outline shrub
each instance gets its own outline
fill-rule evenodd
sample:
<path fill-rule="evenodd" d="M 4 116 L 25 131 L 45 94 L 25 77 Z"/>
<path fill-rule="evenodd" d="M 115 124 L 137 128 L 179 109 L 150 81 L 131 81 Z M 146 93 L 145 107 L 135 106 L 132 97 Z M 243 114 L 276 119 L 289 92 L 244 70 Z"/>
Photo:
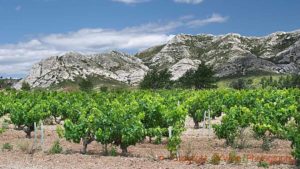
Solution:
<path fill-rule="evenodd" d="M 170 139 L 169 137 L 167 148 L 170 153 L 170 157 L 171 159 L 176 157 L 177 155 L 177 151 L 181 142 L 180 136 L 177 136 L 176 135 L 172 136 Z"/>
<path fill-rule="evenodd" d="M 238 157 L 235 151 L 233 151 L 229 153 L 229 156 L 228 163 L 239 164 L 241 163 L 241 158 L 239 155 Z"/>
<path fill-rule="evenodd" d="M 270 151 L 271 147 L 271 141 L 269 139 L 265 138 L 263 138 L 263 142 L 261 146 L 262 150 L 266 151 Z"/>
<path fill-rule="evenodd" d="M 162 143 L 162 136 L 158 135 L 155 139 L 154 144 L 158 144 L 157 145 Z"/>
<path fill-rule="evenodd" d="M 57 139 L 53 144 L 50 150 L 49 151 L 50 154 L 58 154 L 62 152 L 63 150 L 63 149 L 60 144 L 60 143 Z"/>
<path fill-rule="evenodd" d="M 59 124 L 56 128 L 56 132 L 59 138 L 63 138 L 64 136 L 64 130 L 62 126 L 60 125 Z"/>
<path fill-rule="evenodd" d="M 229 86 L 234 89 L 240 90 L 244 89 L 248 89 L 252 87 L 251 86 L 253 82 L 251 79 L 248 79 L 248 80 L 240 78 L 240 79 L 235 80 L 231 82 Z"/>
<path fill-rule="evenodd" d="M 149 71 L 140 84 L 140 88 L 143 89 L 169 89 L 172 87 L 173 83 L 173 82 L 171 79 L 172 75 L 170 71 L 167 69 L 162 70 L 160 71 L 156 69 L 152 69 L 154 70 Z"/>
<path fill-rule="evenodd" d="M 8 120 L 6 118 L 2 124 L 2 128 L 5 129 L 9 129 L 9 124 L 12 123 Z"/>
<path fill-rule="evenodd" d="M 258 167 L 269 168 L 269 163 L 268 163 L 264 161 L 260 161 L 257 165 Z"/>
<path fill-rule="evenodd" d="M 31 145 L 28 141 L 24 141 L 19 143 L 18 142 L 18 147 L 21 151 L 25 153 L 30 154 L 33 152 L 33 146 L 31 146 Z"/>
<path fill-rule="evenodd" d="M 215 153 L 215 155 L 214 153 L 212 157 L 211 158 L 210 163 L 214 165 L 219 165 L 221 160 L 221 159 L 220 155 Z"/>
<path fill-rule="evenodd" d="M 94 86 L 91 79 L 89 78 L 85 79 L 81 79 L 83 80 L 79 83 L 80 90 L 85 91 L 87 92 L 92 91 L 92 90 Z"/>
<path fill-rule="evenodd" d="M 106 86 L 102 86 L 101 88 L 100 86 L 100 91 L 103 92 L 107 92 L 108 91 L 108 87 Z"/>
<path fill-rule="evenodd" d="M 22 90 L 27 91 L 31 90 L 31 88 L 30 84 L 24 81 L 22 84 L 21 89 Z"/>
<path fill-rule="evenodd" d="M 6 150 L 10 151 L 14 148 L 13 147 L 10 143 L 5 143 L 4 145 L 3 143 L 2 150 Z"/>
<path fill-rule="evenodd" d="M 0 134 L 4 133 L 5 131 L 5 129 L 4 128 L 0 128 Z"/>
<path fill-rule="evenodd" d="M 200 156 L 202 157 L 198 157 L 194 158 L 194 162 L 199 165 L 204 165 L 206 163 L 207 159 L 207 157 L 205 156 Z"/>
<path fill-rule="evenodd" d="M 117 151 L 115 147 L 112 147 L 110 151 L 110 156 L 117 156 Z"/>

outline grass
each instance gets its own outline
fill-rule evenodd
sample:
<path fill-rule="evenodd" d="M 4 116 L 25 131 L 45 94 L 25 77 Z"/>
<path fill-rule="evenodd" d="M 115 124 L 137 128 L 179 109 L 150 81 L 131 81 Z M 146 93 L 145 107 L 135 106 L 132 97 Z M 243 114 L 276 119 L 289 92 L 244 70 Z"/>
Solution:
<path fill-rule="evenodd" d="M 50 154 L 60 154 L 63 150 L 63 149 L 60 144 L 59 140 L 56 140 L 53 144 L 50 150 L 49 151 Z"/>
<path fill-rule="evenodd" d="M 10 151 L 14 148 L 13 147 L 10 143 L 5 143 L 4 145 L 3 143 L 2 150 L 6 150 Z"/>
<path fill-rule="evenodd" d="M 265 168 L 269 168 L 269 163 L 268 163 L 264 161 L 260 161 L 257 165 L 259 167 Z"/>
<path fill-rule="evenodd" d="M 262 78 L 267 78 L 271 76 L 273 77 L 273 80 L 278 80 L 281 76 L 285 76 L 287 75 L 277 74 L 261 74 L 259 75 L 250 75 L 237 77 L 233 77 L 223 78 L 216 83 L 219 89 L 220 88 L 231 88 L 229 87 L 231 82 L 239 79 L 242 78 L 246 80 L 247 80 L 251 79 L 253 82 L 252 86 L 253 85 L 254 87 L 258 87 L 261 85 L 259 84 Z"/>
<path fill-rule="evenodd" d="M 215 155 L 214 153 L 212 157 L 211 158 L 210 163 L 214 165 L 219 165 L 221 161 L 221 156 L 220 155 L 215 153 Z"/>
<path fill-rule="evenodd" d="M 4 128 L 0 128 L 0 134 L 4 133 L 6 130 Z"/>
<path fill-rule="evenodd" d="M 27 154 L 32 154 L 33 150 L 33 148 L 29 141 L 22 141 L 17 144 L 17 145 L 19 149 L 23 152 Z"/>

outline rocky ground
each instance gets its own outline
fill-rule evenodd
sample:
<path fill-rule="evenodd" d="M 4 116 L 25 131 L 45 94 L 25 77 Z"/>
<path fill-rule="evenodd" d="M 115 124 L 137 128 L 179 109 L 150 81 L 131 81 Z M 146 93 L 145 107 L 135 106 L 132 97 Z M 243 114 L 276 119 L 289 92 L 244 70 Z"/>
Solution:
<path fill-rule="evenodd" d="M 258 168 L 256 162 L 248 161 L 243 161 L 240 165 L 227 164 L 226 162 L 222 161 L 220 165 L 212 165 L 207 162 L 205 165 L 199 165 L 194 163 L 172 160 L 160 160 L 161 157 L 168 158 L 168 152 L 166 149 L 165 141 L 160 145 L 151 144 L 148 140 L 135 146 L 131 146 L 129 149 L 129 157 L 124 157 L 119 155 L 113 156 L 104 156 L 102 153 L 102 146 L 95 142 L 88 146 L 88 155 L 80 154 L 81 145 L 68 142 L 64 139 L 60 139 L 60 142 L 63 148 L 63 154 L 51 155 L 47 152 L 55 140 L 59 139 L 55 130 L 55 126 L 46 126 L 45 137 L 45 142 L 42 148 L 33 152 L 31 151 L 33 142 L 34 139 L 26 139 L 25 134 L 21 131 L 13 130 L 12 125 L 10 128 L 4 133 L 0 135 L 0 146 L 6 143 L 10 143 L 13 147 L 11 151 L 5 150 L 0 151 L 0 169 L 21 169 L 34 168 L 59 169 L 72 168 L 76 169 L 83 168 L 98 168 L 118 168 L 122 169 L 129 168 L 170 169 L 183 168 L 187 169 L 198 168 L 220 168 L 224 169 L 229 168 L 234 168 L 238 169 L 243 168 Z M 229 147 L 224 147 L 224 140 L 218 140 L 213 134 L 213 132 L 207 129 L 200 129 L 196 130 L 192 128 L 192 124 L 190 120 L 187 120 L 187 128 L 182 137 L 183 142 L 181 146 L 180 155 L 184 156 L 188 155 L 205 156 L 209 158 L 215 153 L 222 155 L 228 155 L 233 149 Z M 260 147 L 261 142 L 253 139 L 250 139 L 247 143 L 246 148 L 234 150 L 241 156 L 249 154 L 260 155 L 284 155 L 289 156 L 291 152 L 290 143 L 286 141 L 276 140 L 271 151 L 267 152 L 262 151 Z M 294 166 L 288 165 L 273 165 L 269 168 L 295 168 Z M 116 149 L 118 153 L 121 150 Z"/>

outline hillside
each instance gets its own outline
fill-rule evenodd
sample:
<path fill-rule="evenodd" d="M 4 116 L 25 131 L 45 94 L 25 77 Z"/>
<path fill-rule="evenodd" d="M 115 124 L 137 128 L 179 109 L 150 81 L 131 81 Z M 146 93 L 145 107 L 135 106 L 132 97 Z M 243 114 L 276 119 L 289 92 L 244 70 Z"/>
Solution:
<path fill-rule="evenodd" d="M 279 32 L 263 37 L 247 37 L 236 34 L 230 34 L 218 36 L 208 35 L 186 35 L 182 34 L 178 35 L 166 44 L 148 49 L 140 53 L 136 54 L 136 57 L 141 58 L 148 67 L 152 68 L 156 67 L 160 69 L 166 68 L 170 69 L 173 75 L 173 79 L 177 79 L 183 75 L 188 69 L 197 67 L 197 65 L 203 61 L 207 64 L 213 66 L 217 77 L 239 76 L 257 72 L 278 73 L 299 73 L 300 59 L 300 32 L 298 31 L 287 33 Z"/>
<path fill-rule="evenodd" d="M 20 82 L 14 87 L 20 88 L 23 81 L 27 82 L 33 87 L 47 87 L 61 83 L 67 81 L 75 81 L 79 77 L 85 78 L 91 76 L 98 77 L 112 83 L 122 83 L 125 85 L 136 85 L 141 81 L 148 70 L 148 67 L 144 65 L 140 59 L 136 58 L 120 52 L 113 51 L 109 53 L 85 55 L 78 53 L 71 52 L 66 54 L 62 56 L 54 56 L 44 60 L 34 65 L 31 70 L 28 76 Z"/>
<path fill-rule="evenodd" d="M 205 64 L 213 66 L 217 77 L 236 77 L 260 74 L 291 74 L 300 72 L 300 31 L 288 32 L 277 32 L 264 37 L 248 37 L 237 34 L 230 34 L 217 36 L 200 34 L 201 35 L 191 35 L 181 34 L 176 36 L 167 43 L 147 49 L 132 56 L 121 52 L 113 51 L 109 53 L 97 54 L 89 54 L 89 55 L 71 52 L 61 56 L 53 56 L 40 62 L 33 66 L 28 76 L 14 86 L 19 89 L 24 80 L 34 87 L 47 87 L 59 84 L 65 81 L 74 81 L 79 77 L 85 78 L 89 76 L 100 77 L 102 81 L 110 82 L 132 86 L 137 86 L 149 70 L 155 68 L 162 69 L 166 68 L 170 70 L 173 76 L 172 79 L 175 80 L 182 76 L 187 70 L 196 68 L 201 62 L 205 62 Z"/>

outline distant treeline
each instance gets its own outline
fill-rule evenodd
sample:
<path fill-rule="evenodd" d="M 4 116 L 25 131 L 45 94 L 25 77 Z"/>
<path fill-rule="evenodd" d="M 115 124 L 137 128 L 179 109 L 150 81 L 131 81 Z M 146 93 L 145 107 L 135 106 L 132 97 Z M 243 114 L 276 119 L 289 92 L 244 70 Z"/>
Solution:
<path fill-rule="evenodd" d="M 212 68 L 202 63 L 196 70 L 190 70 L 185 73 L 182 77 L 177 80 L 173 81 L 171 80 L 172 74 L 166 69 L 159 71 L 156 69 L 154 69 L 148 73 L 140 84 L 140 89 L 166 89 L 177 88 L 192 89 L 190 88 L 197 89 L 204 89 L 217 88 L 216 82 L 223 81 L 214 77 L 214 72 Z M 271 76 L 261 78 L 258 85 L 254 85 L 253 81 L 252 79 L 242 78 L 242 77 L 231 81 L 228 85 L 228 87 L 239 90 L 245 89 L 264 88 L 274 88 L 278 89 L 295 88 L 300 88 L 300 75 L 295 74 L 291 75 L 281 76 L 276 79 Z"/>

